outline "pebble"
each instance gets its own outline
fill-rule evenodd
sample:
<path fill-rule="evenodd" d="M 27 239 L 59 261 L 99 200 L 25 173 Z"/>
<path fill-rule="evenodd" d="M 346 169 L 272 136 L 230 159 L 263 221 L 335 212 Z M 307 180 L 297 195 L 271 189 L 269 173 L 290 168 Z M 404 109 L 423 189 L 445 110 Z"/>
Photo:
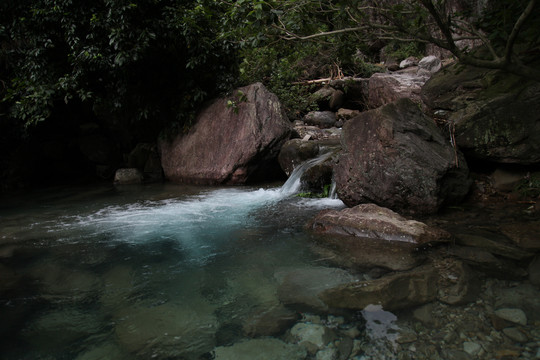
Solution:
<path fill-rule="evenodd" d="M 479 354 L 482 348 L 480 344 L 473 342 L 467 341 L 463 343 L 463 350 L 467 353 L 472 356 Z"/>
<path fill-rule="evenodd" d="M 528 337 L 521 331 L 518 328 L 514 327 L 509 327 L 511 328 L 507 328 L 503 329 L 503 333 L 509 338 L 514 341 L 521 343 L 524 343 L 528 341 Z"/>
<path fill-rule="evenodd" d="M 523 325 L 527 325 L 527 318 L 523 310 L 519 309 L 507 308 L 503 308 L 495 311 L 495 315 L 502 319 L 518 324 Z"/>

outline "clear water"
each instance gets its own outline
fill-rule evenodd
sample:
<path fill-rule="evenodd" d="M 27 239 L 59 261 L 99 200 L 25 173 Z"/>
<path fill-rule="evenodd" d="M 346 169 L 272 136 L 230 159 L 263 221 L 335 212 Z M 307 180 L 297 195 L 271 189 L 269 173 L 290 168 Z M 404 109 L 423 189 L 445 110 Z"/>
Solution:
<path fill-rule="evenodd" d="M 4 200 L 0 208 L 0 346 L 2 359 L 196 359 L 220 345 L 233 343 L 242 337 L 241 323 L 253 313 L 279 305 L 275 272 L 282 268 L 319 266 L 318 258 L 310 252 L 311 237 L 303 229 L 305 222 L 323 208 L 343 208 L 341 201 L 334 199 L 306 199 L 293 196 L 299 187 L 298 177 L 293 177 L 282 187 L 252 188 L 205 188 L 159 184 L 150 186 L 61 189 Z"/>

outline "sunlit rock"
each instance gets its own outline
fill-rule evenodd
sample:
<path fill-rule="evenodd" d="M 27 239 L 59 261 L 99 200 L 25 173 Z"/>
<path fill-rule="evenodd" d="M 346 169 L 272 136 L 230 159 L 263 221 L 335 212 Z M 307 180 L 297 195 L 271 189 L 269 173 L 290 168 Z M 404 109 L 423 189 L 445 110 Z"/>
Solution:
<path fill-rule="evenodd" d="M 341 210 L 329 210 L 319 213 L 308 225 L 308 227 L 318 233 L 331 234 L 378 239 L 386 241 L 413 243 L 418 245 L 421 244 L 437 242 L 446 242 L 450 240 L 450 234 L 444 230 L 431 227 L 421 222 L 413 220 L 409 220 L 389 209 L 378 206 L 374 204 L 362 204 L 354 207 Z"/>

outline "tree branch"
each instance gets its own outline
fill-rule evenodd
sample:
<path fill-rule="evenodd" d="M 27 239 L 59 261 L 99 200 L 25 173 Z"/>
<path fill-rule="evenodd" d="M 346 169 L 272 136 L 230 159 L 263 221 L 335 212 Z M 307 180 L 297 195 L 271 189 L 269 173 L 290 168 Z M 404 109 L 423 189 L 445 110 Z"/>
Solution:
<path fill-rule="evenodd" d="M 520 31 L 527 18 L 531 15 L 532 11 L 536 4 L 536 0 L 530 0 L 527 6 L 520 16 L 516 22 L 508 39 L 506 44 L 504 56 L 506 62 L 509 63 L 511 60 L 511 56 L 515 42 Z"/>

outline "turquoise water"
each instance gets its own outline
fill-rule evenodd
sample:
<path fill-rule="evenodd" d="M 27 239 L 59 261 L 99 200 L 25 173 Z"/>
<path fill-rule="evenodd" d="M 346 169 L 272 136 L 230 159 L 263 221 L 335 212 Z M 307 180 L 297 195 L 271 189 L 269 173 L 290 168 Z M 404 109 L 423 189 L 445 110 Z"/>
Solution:
<path fill-rule="evenodd" d="M 319 266 L 321 261 L 310 251 L 311 236 L 302 229 L 306 221 L 322 209 L 343 207 L 342 201 L 330 199 L 305 199 L 294 196 L 299 184 L 293 179 L 285 186 L 218 188 L 206 188 L 160 184 L 146 186 L 57 189 L 5 199 L 0 209 L 0 302 L 2 359 L 197 359 L 205 356 L 217 346 L 231 344 L 243 338 L 242 323 L 255 312 L 279 306 L 275 272 L 282 268 Z"/>

